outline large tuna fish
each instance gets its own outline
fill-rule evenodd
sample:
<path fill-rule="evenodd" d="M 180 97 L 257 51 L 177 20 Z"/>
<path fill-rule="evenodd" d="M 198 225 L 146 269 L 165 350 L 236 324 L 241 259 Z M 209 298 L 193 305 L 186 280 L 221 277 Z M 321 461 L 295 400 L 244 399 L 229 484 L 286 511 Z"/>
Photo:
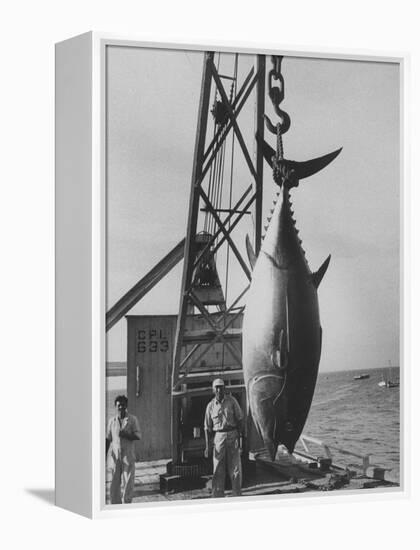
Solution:
<path fill-rule="evenodd" d="M 251 285 L 247 298 L 243 324 L 243 366 L 249 406 L 252 418 L 273 461 L 279 444 L 285 445 L 289 452 L 293 451 L 303 429 L 310 407 L 315 387 L 321 351 L 322 331 L 320 324 L 317 289 L 328 266 L 329 256 L 317 272 L 312 273 L 307 263 L 295 225 L 290 199 L 290 187 L 297 186 L 300 179 L 318 171 L 339 155 L 340 149 L 330 154 L 304 163 L 282 160 L 280 166 L 283 175 L 273 213 L 257 259 L 247 241 L 248 252 L 253 269 Z M 264 155 L 272 166 L 274 158 L 274 151 L 264 141 L 263 146 Z"/>

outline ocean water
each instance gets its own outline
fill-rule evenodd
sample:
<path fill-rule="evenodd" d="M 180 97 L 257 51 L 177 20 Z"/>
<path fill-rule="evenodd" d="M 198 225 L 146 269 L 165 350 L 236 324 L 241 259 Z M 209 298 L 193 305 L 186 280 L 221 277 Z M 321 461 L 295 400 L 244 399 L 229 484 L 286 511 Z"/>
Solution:
<path fill-rule="evenodd" d="M 393 477 L 398 479 L 400 472 L 400 388 L 384 388 L 377 385 L 385 375 L 393 381 L 399 381 L 399 368 L 391 368 L 384 373 L 383 369 L 372 369 L 361 371 L 347 371 L 319 374 L 311 409 L 303 433 L 322 440 L 327 444 L 333 445 L 362 455 L 371 453 L 370 462 L 391 469 Z M 354 380 L 353 377 L 363 373 L 370 374 L 370 379 Z M 348 464 L 353 462 L 352 456 L 342 456 L 342 462 Z M 353 459 L 356 464 L 359 459 Z"/>
<path fill-rule="evenodd" d="M 316 388 L 310 412 L 303 433 L 323 441 L 326 445 L 331 445 L 360 455 L 371 454 L 370 462 L 390 469 L 393 477 L 398 480 L 400 471 L 400 388 L 383 388 L 377 385 L 383 379 L 384 369 L 370 369 L 363 371 L 344 371 L 319 374 Z M 108 378 L 107 393 L 107 419 L 114 414 L 114 398 L 121 393 L 126 393 L 126 377 Z M 360 463 L 360 459 L 354 458 L 350 455 L 342 455 L 338 453 L 339 462 L 348 465 Z M 391 368 L 384 373 L 393 381 L 399 381 L 399 368 Z M 357 381 L 352 377 L 363 372 L 369 374 L 371 378 Z M 311 450 L 315 454 L 323 454 L 315 445 Z"/>

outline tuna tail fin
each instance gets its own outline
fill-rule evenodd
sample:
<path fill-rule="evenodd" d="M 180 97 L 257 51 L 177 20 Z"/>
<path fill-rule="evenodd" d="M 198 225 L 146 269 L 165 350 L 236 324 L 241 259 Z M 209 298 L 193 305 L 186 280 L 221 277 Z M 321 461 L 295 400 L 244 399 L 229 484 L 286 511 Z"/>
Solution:
<path fill-rule="evenodd" d="M 257 259 L 257 257 L 252 246 L 248 235 L 246 235 L 246 248 L 248 256 L 249 261 L 251 266 L 252 271 L 253 270 Z"/>
<path fill-rule="evenodd" d="M 297 161 L 288 161 L 290 169 L 293 169 L 296 173 L 299 180 L 309 177 L 320 171 L 328 165 L 338 156 L 342 149 L 343 148 L 338 149 L 325 155 L 316 158 L 301 162 Z"/>
<path fill-rule="evenodd" d="M 300 161 L 283 160 L 284 164 L 291 170 L 295 171 L 298 180 L 300 180 L 311 176 L 323 169 L 329 164 L 338 156 L 342 149 L 342 147 L 326 155 L 305 161 L 298 162 Z M 263 156 L 272 169 L 273 166 L 273 159 L 277 152 L 257 133 L 256 138 L 258 144 L 262 149 Z"/>
<path fill-rule="evenodd" d="M 322 280 L 329 265 L 331 257 L 331 255 L 330 254 L 320 267 L 316 273 L 315 271 L 312 275 L 312 280 L 315 287 L 318 288 Z"/>

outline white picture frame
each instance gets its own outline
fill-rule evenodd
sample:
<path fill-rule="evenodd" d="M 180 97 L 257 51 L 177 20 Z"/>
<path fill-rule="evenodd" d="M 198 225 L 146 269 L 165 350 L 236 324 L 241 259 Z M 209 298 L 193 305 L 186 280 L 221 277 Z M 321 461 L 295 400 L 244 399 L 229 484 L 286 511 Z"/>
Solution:
<path fill-rule="evenodd" d="M 212 48 L 216 51 L 271 54 L 279 53 L 290 56 L 397 63 L 400 67 L 400 115 L 401 125 L 400 156 L 401 228 L 400 294 L 401 316 L 400 352 L 401 372 L 401 483 L 399 489 L 386 495 L 391 499 L 408 493 L 409 477 L 405 450 L 406 438 L 405 422 L 408 403 L 406 372 L 408 365 L 404 352 L 407 335 L 403 322 L 407 278 L 403 270 L 406 252 L 404 240 L 407 197 L 406 109 L 407 54 L 392 56 L 373 53 L 293 50 L 282 49 L 281 45 L 253 48 L 239 44 L 233 46 L 221 43 L 193 44 L 148 42 L 94 32 L 81 35 L 56 45 L 56 328 L 56 505 L 91 518 L 106 517 L 140 513 L 142 508 L 160 504 L 106 505 L 105 500 L 105 465 L 104 442 L 106 344 L 105 339 L 105 266 L 106 204 L 105 187 L 106 165 L 105 114 L 105 53 L 108 46 L 206 51 Z M 348 494 L 347 498 L 378 498 L 373 495 Z M 318 501 L 323 497 L 311 495 L 306 497 Z M 73 403 L 83 403 L 88 406 L 77 408 Z M 328 495 L 329 501 L 342 497 Z M 78 477 L 69 474 L 78 471 Z M 281 497 L 286 500 L 296 497 Z"/>

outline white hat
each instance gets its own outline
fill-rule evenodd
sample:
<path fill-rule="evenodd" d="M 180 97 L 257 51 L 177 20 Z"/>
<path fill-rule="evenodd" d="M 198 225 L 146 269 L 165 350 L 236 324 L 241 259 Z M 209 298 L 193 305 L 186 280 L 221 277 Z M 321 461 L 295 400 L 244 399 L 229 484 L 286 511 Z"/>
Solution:
<path fill-rule="evenodd" d="M 213 391 L 216 387 L 217 386 L 225 386 L 223 379 L 219 378 L 218 378 L 213 381 L 212 385 Z"/>

